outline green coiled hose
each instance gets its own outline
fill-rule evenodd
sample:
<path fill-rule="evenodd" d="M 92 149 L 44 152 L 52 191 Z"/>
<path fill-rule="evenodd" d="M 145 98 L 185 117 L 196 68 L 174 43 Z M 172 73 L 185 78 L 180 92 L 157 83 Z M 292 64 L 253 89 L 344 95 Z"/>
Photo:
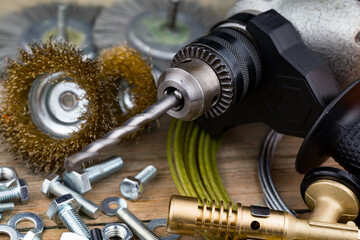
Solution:
<path fill-rule="evenodd" d="M 180 194 L 188 196 L 197 197 L 200 201 L 205 200 L 209 203 L 214 200 L 216 205 L 219 206 L 221 201 L 223 201 L 225 206 L 227 206 L 231 200 L 224 187 L 219 174 L 216 163 L 216 155 L 220 142 L 220 138 L 214 138 L 201 129 L 194 122 L 184 122 L 174 119 L 171 124 L 168 132 L 167 145 L 167 154 L 168 162 L 171 174 L 177 188 Z"/>

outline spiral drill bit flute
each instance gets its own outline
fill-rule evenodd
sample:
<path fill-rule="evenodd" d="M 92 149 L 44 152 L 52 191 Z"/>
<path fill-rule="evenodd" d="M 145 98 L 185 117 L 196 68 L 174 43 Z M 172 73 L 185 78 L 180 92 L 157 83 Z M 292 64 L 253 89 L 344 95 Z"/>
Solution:
<path fill-rule="evenodd" d="M 140 129 L 142 125 L 159 117 L 166 112 L 175 118 L 188 121 L 196 120 L 203 128 L 213 135 L 218 135 L 223 131 L 238 124 L 262 121 L 280 133 L 302 137 L 306 135 L 327 105 L 339 94 L 340 89 L 328 65 L 304 44 L 293 25 L 273 9 L 256 16 L 246 13 L 239 13 L 218 24 L 206 35 L 198 39 L 181 49 L 175 56 L 172 62 L 172 66 L 160 75 L 157 90 L 157 94 L 159 101 L 139 115 L 132 118 L 121 127 L 110 132 L 103 138 L 89 145 L 81 152 L 66 158 L 65 165 L 67 171 L 80 171 L 81 164 L 90 160 L 99 161 L 103 158 L 100 152 L 108 146 L 119 143 L 121 138 Z"/>

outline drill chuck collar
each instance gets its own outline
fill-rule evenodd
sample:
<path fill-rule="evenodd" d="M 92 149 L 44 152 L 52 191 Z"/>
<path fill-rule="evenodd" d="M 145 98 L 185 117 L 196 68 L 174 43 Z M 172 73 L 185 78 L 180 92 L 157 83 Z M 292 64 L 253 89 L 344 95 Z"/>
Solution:
<path fill-rule="evenodd" d="M 270 10 L 256 16 L 246 13 L 240 13 L 233 16 L 216 26 L 206 35 L 196 40 L 179 51 L 175 56 L 172 62 L 172 67 L 166 71 L 160 76 L 158 88 L 158 99 L 162 98 L 169 87 L 180 91 L 184 98 L 183 108 L 168 111 L 170 115 L 183 120 L 197 120 L 203 128 L 213 135 L 217 135 L 229 128 L 242 123 L 263 122 L 281 133 L 304 137 L 321 114 L 323 110 L 340 91 L 339 87 L 328 65 L 304 44 L 294 27 L 291 23 L 274 10 Z"/>

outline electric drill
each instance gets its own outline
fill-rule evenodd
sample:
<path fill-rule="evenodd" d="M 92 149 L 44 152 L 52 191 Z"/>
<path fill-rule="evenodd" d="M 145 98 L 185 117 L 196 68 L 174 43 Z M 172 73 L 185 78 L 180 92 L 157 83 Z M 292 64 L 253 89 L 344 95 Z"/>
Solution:
<path fill-rule="evenodd" d="M 281 133 L 302 137 L 306 136 L 326 107 L 340 92 L 340 88 L 327 63 L 305 45 L 293 25 L 286 19 L 273 9 L 260 14 L 239 13 L 218 24 L 210 30 L 208 34 L 183 47 L 174 57 L 171 67 L 161 74 L 157 88 L 158 102 L 151 106 L 142 113 L 130 119 L 122 126 L 109 132 L 105 137 L 90 144 L 83 151 L 66 158 L 65 167 L 67 171 L 81 171 L 81 164 L 88 161 L 101 161 L 104 157 L 101 153 L 106 147 L 119 143 L 121 138 L 138 130 L 145 124 L 158 118 L 166 112 L 176 118 L 189 121 L 195 120 L 212 135 L 218 135 L 227 129 L 242 123 L 263 122 L 275 130 Z M 348 159 L 336 159 L 341 163 Z M 346 170 L 350 171 L 355 168 L 351 166 Z"/>

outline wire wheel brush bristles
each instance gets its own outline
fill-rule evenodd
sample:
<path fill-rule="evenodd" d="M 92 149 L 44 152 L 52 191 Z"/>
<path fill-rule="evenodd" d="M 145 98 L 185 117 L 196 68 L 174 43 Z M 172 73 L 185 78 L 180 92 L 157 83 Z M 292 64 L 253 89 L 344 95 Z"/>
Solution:
<path fill-rule="evenodd" d="M 29 7 L 21 11 L 12 13 L 0 19 L 0 67 L 4 66 L 5 57 L 14 57 L 17 51 L 18 47 L 23 47 L 27 49 L 27 45 L 29 41 L 47 41 L 51 35 L 56 35 L 57 18 L 59 3 L 53 2 L 55 3 L 44 3 Z M 87 6 L 72 4 L 68 4 L 66 12 L 67 24 L 67 30 L 69 33 L 69 41 L 82 47 L 87 46 L 85 51 L 93 52 L 95 49 L 92 38 L 92 29 L 95 18 L 98 14 L 101 8 L 97 6 Z"/>
<path fill-rule="evenodd" d="M 9 143 L 9 150 L 18 154 L 21 159 L 28 161 L 30 167 L 39 172 L 48 172 L 62 169 L 65 158 L 81 150 L 90 143 L 102 137 L 107 132 L 120 125 L 133 115 L 143 110 L 155 101 L 156 90 L 150 67 L 141 57 L 140 53 L 126 46 L 119 46 L 104 50 L 99 60 L 83 58 L 83 51 L 79 50 L 73 45 L 67 43 L 51 41 L 43 44 L 39 43 L 28 44 L 30 51 L 20 50 L 17 59 L 10 61 L 7 67 L 4 77 L 1 103 L 0 107 L 1 119 L 0 130 L 5 141 Z M 63 88 L 63 93 L 55 96 L 59 98 L 45 98 L 44 106 L 52 113 L 56 110 L 57 103 L 62 101 L 65 96 L 65 110 L 73 111 L 67 107 L 75 107 L 86 98 L 86 104 L 74 123 L 75 129 L 69 135 L 57 136 L 52 124 L 45 121 L 39 124 L 34 116 L 39 115 L 44 108 L 34 108 L 32 102 L 38 98 L 32 98 L 33 89 L 38 85 L 39 78 L 50 86 L 44 96 L 50 96 Z M 76 89 L 84 90 L 84 95 L 72 103 L 71 93 L 76 93 Z M 65 121 L 65 127 L 70 124 L 62 116 L 58 116 L 57 122 Z M 125 82 L 128 87 L 127 91 L 121 91 L 121 87 Z M 63 86 L 64 82 L 74 84 L 68 89 Z M 47 76 L 58 76 L 49 83 L 44 81 L 52 78 Z M 127 100 L 125 112 L 120 104 Z M 128 100 L 123 98 L 124 92 L 128 94 Z M 57 117 L 55 113 L 50 116 Z M 41 124 L 48 125 L 43 128 Z"/>
<path fill-rule="evenodd" d="M 30 52 L 21 49 L 18 58 L 10 62 L 7 68 L 7 72 L 4 77 L 1 107 L 1 130 L 4 138 L 10 145 L 10 150 L 19 153 L 22 159 L 26 159 L 30 165 L 37 171 L 55 171 L 63 167 L 63 161 L 69 154 L 77 152 L 91 142 L 101 137 L 112 128 L 116 126 L 115 116 L 117 110 L 109 108 L 106 104 L 112 102 L 116 96 L 112 96 L 107 89 L 112 89 L 117 87 L 115 83 L 103 81 L 101 77 L 99 61 L 95 60 L 83 59 L 82 51 L 78 50 L 72 45 L 65 43 L 51 43 L 39 44 L 35 43 L 29 45 Z M 55 138 L 41 131 L 34 123 L 31 116 L 28 99 L 31 88 L 35 79 L 44 74 L 55 73 L 57 72 L 64 72 L 67 76 L 74 80 L 78 86 L 86 92 L 85 96 L 88 101 L 87 110 L 79 119 L 83 121 L 78 130 L 72 133 L 69 137 L 63 138 Z"/>
<path fill-rule="evenodd" d="M 102 72 L 103 78 L 106 79 L 111 78 L 118 82 L 117 96 L 118 100 L 117 103 L 122 114 L 117 114 L 118 125 L 120 125 L 131 117 L 141 112 L 156 101 L 156 88 L 150 65 L 143 60 L 141 54 L 135 50 L 125 45 L 120 45 L 120 46 L 104 49 L 100 54 L 100 59 L 103 65 Z"/>
<path fill-rule="evenodd" d="M 180 1 L 179 6 L 173 9 L 179 9 L 174 13 L 176 21 L 174 30 L 167 28 L 167 12 L 173 1 L 165 0 L 124 0 L 117 1 L 111 6 L 102 10 L 99 16 L 96 20 L 94 28 L 94 41 L 99 49 L 127 42 L 132 47 L 141 52 L 144 56 L 152 58 L 153 65 L 162 71 L 170 65 L 170 61 L 177 51 L 186 44 L 206 33 L 212 24 L 216 22 L 218 17 L 214 13 L 209 7 L 202 6 L 196 1 Z"/>

